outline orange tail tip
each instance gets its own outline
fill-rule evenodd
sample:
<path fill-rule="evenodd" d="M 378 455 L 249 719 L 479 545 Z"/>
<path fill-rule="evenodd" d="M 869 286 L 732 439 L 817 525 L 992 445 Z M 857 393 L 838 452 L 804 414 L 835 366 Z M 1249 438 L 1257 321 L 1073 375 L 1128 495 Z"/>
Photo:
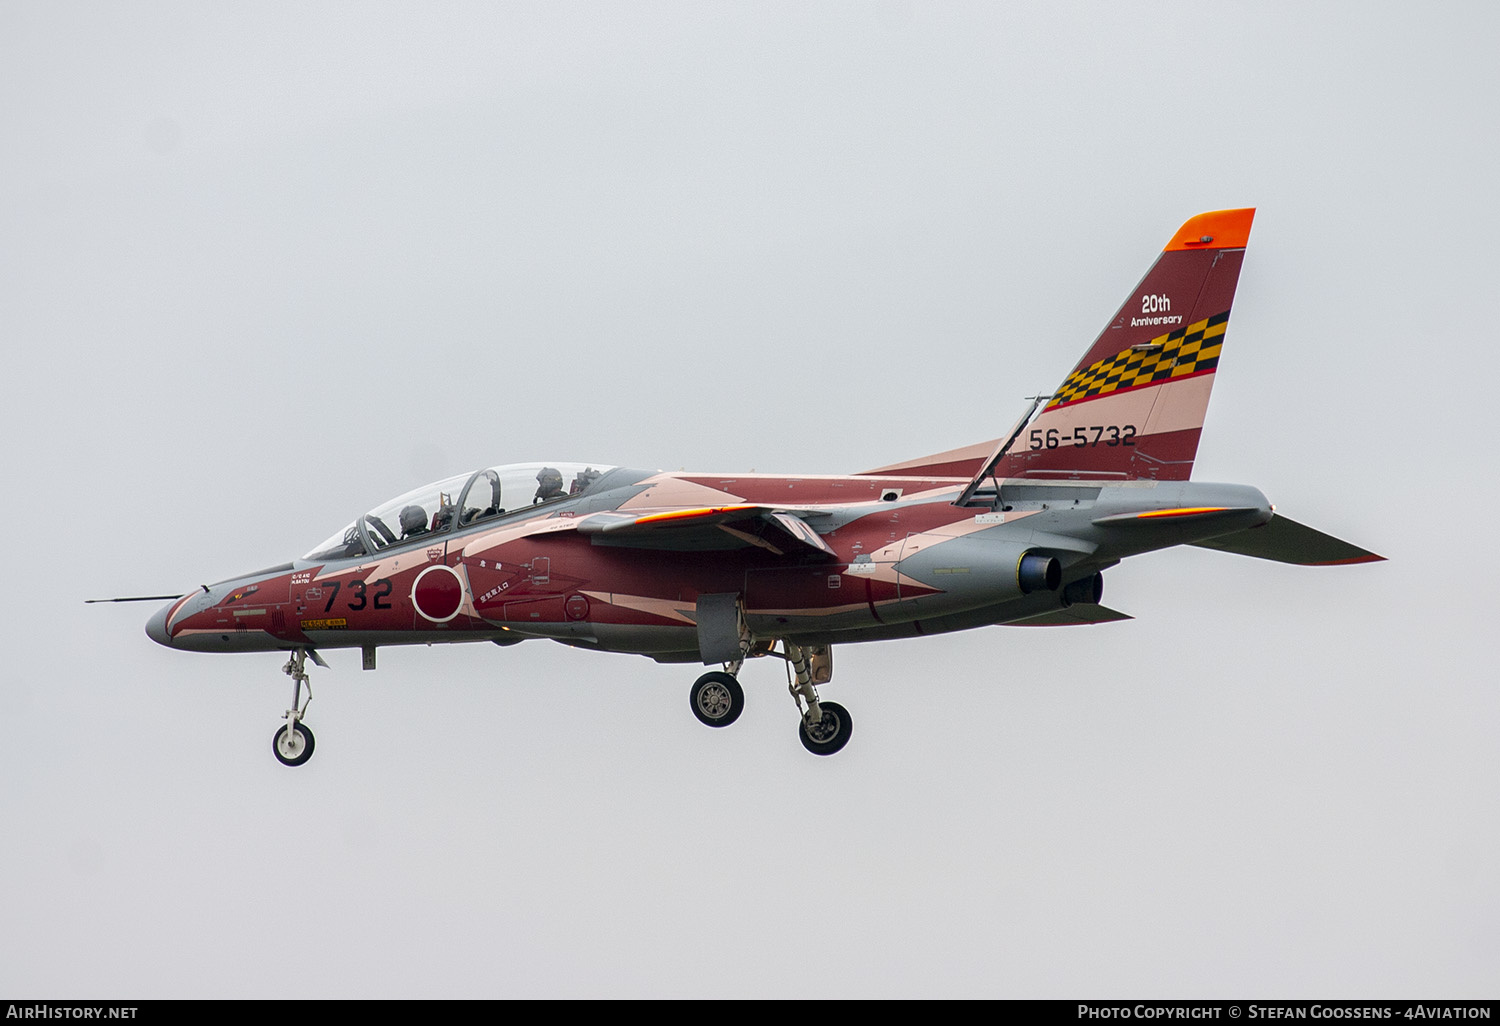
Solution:
<path fill-rule="evenodd" d="M 1188 220 L 1174 235 L 1165 248 L 1164 252 L 1197 249 L 1242 249 L 1246 247 L 1256 208 L 1240 208 L 1202 213 Z"/>

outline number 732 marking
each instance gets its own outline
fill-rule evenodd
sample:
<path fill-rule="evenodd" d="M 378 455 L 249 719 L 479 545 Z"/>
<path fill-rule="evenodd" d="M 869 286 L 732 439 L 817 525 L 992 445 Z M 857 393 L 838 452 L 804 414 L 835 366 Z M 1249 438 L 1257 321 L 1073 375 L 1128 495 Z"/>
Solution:
<path fill-rule="evenodd" d="M 356 579 L 348 582 L 352 594 L 346 597 L 347 608 L 353 611 L 358 611 L 366 608 L 366 604 L 373 599 L 372 608 L 379 609 L 391 609 L 389 598 L 393 589 L 393 582 L 389 579 L 378 579 L 373 582 L 374 590 L 370 596 L 366 596 L 367 586 L 365 581 Z M 341 589 L 342 582 L 336 580 L 331 583 L 331 591 L 324 612 L 330 611 Z"/>
<path fill-rule="evenodd" d="M 1136 425 L 1121 425 L 1076 426 L 1070 434 L 1062 434 L 1057 428 L 1033 429 L 1029 432 L 1028 445 L 1031 450 L 1053 449 L 1070 444 L 1076 448 L 1093 447 L 1101 444 L 1110 447 L 1135 445 L 1134 439 L 1138 432 Z"/>

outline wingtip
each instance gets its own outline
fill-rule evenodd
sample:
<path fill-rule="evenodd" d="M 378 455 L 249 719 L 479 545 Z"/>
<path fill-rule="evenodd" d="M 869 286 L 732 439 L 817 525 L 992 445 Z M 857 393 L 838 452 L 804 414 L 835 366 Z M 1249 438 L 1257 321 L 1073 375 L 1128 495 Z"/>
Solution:
<path fill-rule="evenodd" d="M 1338 566 L 1387 561 L 1387 557 L 1372 553 L 1365 554 L 1348 558 L 1318 562 L 1311 565 L 1328 566 Z"/>
<path fill-rule="evenodd" d="M 1202 249 L 1237 249 L 1246 247 L 1256 208 L 1238 208 L 1203 213 L 1191 218 L 1180 227 L 1163 251 Z"/>

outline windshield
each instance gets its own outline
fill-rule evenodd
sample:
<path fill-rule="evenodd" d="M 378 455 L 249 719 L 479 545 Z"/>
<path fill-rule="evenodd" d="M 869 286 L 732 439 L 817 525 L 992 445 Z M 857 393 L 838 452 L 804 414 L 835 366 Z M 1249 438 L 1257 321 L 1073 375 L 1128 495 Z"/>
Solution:
<path fill-rule="evenodd" d="M 302 558 L 309 560 L 348 558 L 371 554 L 392 546 L 440 535 L 458 527 L 582 495 L 612 466 L 580 463 L 531 463 L 502 465 L 448 478 L 413 490 L 381 504 L 316 547 Z"/>

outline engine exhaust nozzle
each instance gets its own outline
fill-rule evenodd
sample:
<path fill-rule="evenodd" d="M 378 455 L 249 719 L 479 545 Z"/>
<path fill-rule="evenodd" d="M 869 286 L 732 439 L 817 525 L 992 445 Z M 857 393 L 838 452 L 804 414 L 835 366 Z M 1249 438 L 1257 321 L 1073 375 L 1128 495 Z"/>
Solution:
<path fill-rule="evenodd" d="M 1103 578 L 1102 573 L 1096 573 L 1088 577 L 1071 582 L 1063 590 L 1063 606 L 1069 606 L 1077 603 L 1098 605 L 1102 600 L 1103 590 Z"/>
<path fill-rule="evenodd" d="M 1017 568 L 1017 580 L 1023 595 L 1041 590 L 1056 591 L 1061 583 L 1061 567 L 1056 558 L 1034 553 L 1026 553 L 1020 558 Z"/>

